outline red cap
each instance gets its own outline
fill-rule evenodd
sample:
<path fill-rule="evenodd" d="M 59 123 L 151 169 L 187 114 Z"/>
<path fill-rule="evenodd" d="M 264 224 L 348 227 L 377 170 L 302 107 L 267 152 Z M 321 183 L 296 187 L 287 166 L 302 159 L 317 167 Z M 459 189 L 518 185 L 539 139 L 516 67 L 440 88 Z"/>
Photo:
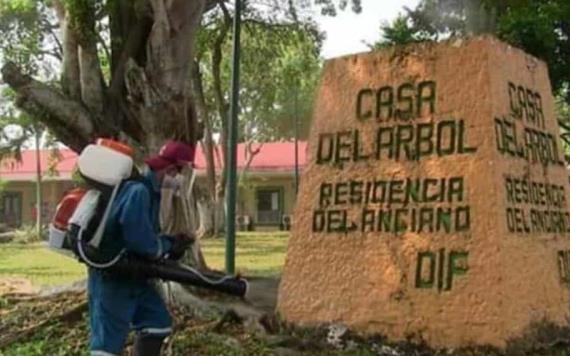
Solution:
<path fill-rule="evenodd" d="M 179 167 L 185 166 L 190 164 L 194 161 L 195 151 L 195 147 L 196 146 L 177 141 L 168 141 L 160 150 L 158 155 L 153 156 L 145 160 L 145 162 L 152 170 L 161 170 L 173 164 Z"/>

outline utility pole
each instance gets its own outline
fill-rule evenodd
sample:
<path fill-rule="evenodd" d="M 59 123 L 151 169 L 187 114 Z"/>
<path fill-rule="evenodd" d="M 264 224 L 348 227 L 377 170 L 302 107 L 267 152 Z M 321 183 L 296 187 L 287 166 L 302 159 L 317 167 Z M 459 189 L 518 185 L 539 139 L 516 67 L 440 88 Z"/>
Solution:
<path fill-rule="evenodd" d="M 299 188 L 299 173 L 298 150 L 298 96 L 298 87 L 295 91 L 294 102 L 294 135 L 295 157 L 295 192 L 297 196 Z"/>
<path fill-rule="evenodd" d="M 42 233 L 42 176 L 41 157 L 41 153 L 40 142 L 42 132 L 39 125 L 34 125 L 35 143 L 36 167 L 36 232 L 39 240 L 41 239 Z"/>
<path fill-rule="evenodd" d="M 236 186 L 237 166 L 237 148 L 238 124 L 239 102 L 239 75 L 240 53 L 241 12 L 241 0 L 235 0 L 235 4 L 233 24 L 233 43 L 232 66 L 231 98 L 230 107 L 230 115 L 228 129 L 228 144 L 227 171 L 226 206 L 226 243 L 225 266 L 227 274 L 235 274 L 235 225 L 237 185 Z"/>

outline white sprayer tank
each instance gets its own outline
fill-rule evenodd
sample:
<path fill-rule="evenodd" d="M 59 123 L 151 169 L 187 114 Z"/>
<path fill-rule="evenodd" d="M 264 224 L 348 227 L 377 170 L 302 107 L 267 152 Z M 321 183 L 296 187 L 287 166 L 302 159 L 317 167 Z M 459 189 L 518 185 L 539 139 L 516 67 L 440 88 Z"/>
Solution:
<path fill-rule="evenodd" d="M 133 161 L 131 157 L 125 154 L 108 147 L 100 145 L 88 145 L 81 153 L 78 159 L 78 166 L 81 173 L 86 177 L 100 183 L 110 186 L 114 186 L 118 184 L 123 180 L 128 178 L 131 174 L 133 166 Z"/>

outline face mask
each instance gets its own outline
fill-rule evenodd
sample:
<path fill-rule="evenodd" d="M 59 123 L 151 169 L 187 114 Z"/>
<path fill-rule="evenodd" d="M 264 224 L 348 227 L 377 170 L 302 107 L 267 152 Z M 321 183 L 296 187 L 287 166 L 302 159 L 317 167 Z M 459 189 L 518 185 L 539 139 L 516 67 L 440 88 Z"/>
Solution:
<path fill-rule="evenodd" d="M 181 185 L 180 181 L 177 176 L 175 176 L 165 175 L 162 182 L 161 188 L 164 189 L 170 189 L 175 191 L 179 190 Z"/>

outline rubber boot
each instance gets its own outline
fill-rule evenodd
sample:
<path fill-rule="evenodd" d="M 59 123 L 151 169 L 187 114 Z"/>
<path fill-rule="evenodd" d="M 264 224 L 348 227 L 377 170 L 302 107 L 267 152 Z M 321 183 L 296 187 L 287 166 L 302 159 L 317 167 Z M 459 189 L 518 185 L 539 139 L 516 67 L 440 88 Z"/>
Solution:
<path fill-rule="evenodd" d="M 160 356 L 161 348 L 163 343 L 164 337 L 160 337 L 149 335 L 137 335 L 135 339 L 134 348 L 134 356 Z"/>

